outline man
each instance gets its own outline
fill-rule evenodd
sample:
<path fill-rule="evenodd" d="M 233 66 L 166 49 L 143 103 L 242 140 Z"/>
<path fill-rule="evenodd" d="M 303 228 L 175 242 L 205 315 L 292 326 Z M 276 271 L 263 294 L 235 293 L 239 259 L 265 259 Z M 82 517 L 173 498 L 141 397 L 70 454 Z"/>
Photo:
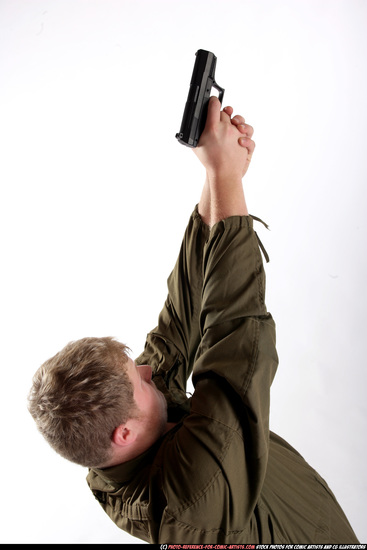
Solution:
<path fill-rule="evenodd" d="M 269 404 L 270 388 L 278 363 L 275 345 L 275 325 L 265 306 L 265 275 L 252 217 L 248 213 L 242 182 L 254 151 L 253 130 L 240 115 L 232 118 L 233 110 L 229 106 L 221 111 L 218 99 L 212 98 L 209 103 L 207 123 L 195 153 L 206 169 L 206 179 L 200 201 L 189 220 L 177 262 L 168 280 L 168 296 L 155 329 L 148 334 L 144 351 L 135 362 L 129 357 L 125 346 L 110 338 L 87 338 L 70 344 L 41 367 L 35 376 L 28 406 L 40 430 L 52 446 L 65 457 L 90 468 L 87 480 L 90 488 L 106 512 L 117 525 L 134 536 L 153 543 L 358 543 L 351 526 L 326 483 L 289 444 L 269 431 Z M 186 382 L 192 371 L 195 392 L 189 400 L 186 395 Z"/>

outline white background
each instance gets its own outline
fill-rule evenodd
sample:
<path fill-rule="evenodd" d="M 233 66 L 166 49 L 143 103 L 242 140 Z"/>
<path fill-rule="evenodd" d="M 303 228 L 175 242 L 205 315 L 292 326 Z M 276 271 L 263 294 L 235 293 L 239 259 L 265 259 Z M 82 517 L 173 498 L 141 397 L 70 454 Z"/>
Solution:
<path fill-rule="evenodd" d="M 193 153 L 176 142 L 197 48 L 209 49 L 217 55 L 217 82 L 225 88 L 224 105 L 231 105 L 255 127 L 256 153 L 244 182 L 249 210 L 269 223 L 271 232 L 259 225 L 256 229 L 272 260 L 267 266 L 267 305 L 276 320 L 280 366 L 273 386 L 271 428 L 290 442 L 328 481 L 362 543 L 367 541 L 366 507 L 366 247 L 367 1 L 359 0 L 194 0 L 0 0 L 1 363 L 1 543 L 140 542 L 119 530 L 95 501 L 85 482 L 86 470 L 62 459 L 42 440 L 25 406 L 34 370 L 71 340 L 86 336 L 114 335 L 131 347 L 135 358 L 142 350 L 147 332 L 154 327 L 166 294 L 166 279 L 174 264 L 187 220 L 200 195 L 205 173 Z"/>

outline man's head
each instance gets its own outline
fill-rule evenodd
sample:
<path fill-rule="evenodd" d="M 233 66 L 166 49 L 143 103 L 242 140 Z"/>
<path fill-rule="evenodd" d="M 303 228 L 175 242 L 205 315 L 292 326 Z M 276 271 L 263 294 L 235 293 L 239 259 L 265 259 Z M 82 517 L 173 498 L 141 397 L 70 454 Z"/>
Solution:
<path fill-rule="evenodd" d="M 42 434 L 51 446 L 66 459 L 88 467 L 102 467 L 123 461 L 146 450 L 164 431 L 167 419 L 166 404 L 163 394 L 156 389 L 151 379 L 151 368 L 147 366 L 137 367 L 127 354 L 128 348 L 123 344 L 109 337 L 102 338 L 86 338 L 70 343 L 57 354 L 42 365 L 35 374 L 29 397 L 29 410 Z"/>

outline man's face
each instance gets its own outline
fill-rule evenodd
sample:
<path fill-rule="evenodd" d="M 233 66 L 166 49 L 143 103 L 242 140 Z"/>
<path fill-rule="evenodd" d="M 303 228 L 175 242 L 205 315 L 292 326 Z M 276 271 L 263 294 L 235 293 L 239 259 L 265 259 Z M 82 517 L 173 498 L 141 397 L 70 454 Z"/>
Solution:
<path fill-rule="evenodd" d="M 141 432 L 138 437 L 146 439 L 146 448 L 149 448 L 166 431 L 167 425 L 167 403 L 162 392 L 159 391 L 152 380 L 152 371 L 151 367 L 147 365 L 137 366 L 131 358 L 128 358 L 127 367 L 127 373 L 133 385 L 134 391 L 134 398 L 140 412 L 141 418 Z"/>

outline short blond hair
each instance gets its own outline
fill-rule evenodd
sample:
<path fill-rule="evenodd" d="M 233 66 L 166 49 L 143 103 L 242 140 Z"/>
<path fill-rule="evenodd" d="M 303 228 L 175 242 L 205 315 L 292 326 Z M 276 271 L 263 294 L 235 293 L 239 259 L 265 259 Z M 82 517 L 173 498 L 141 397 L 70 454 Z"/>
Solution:
<path fill-rule="evenodd" d="M 133 394 L 133 387 L 126 370 L 129 348 L 111 337 L 94 338 L 88 337 L 69 343 L 58 353 L 39 368 L 33 378 L 33 384 L 28 397 L 28 408 L 39 430 L 54 450 L 68 460 L 87 467 L 97 467 L 107 463 L 111 456 L 111 438 L 115 428 L 129 419 L 136 416 L 137 410 Z"/>

